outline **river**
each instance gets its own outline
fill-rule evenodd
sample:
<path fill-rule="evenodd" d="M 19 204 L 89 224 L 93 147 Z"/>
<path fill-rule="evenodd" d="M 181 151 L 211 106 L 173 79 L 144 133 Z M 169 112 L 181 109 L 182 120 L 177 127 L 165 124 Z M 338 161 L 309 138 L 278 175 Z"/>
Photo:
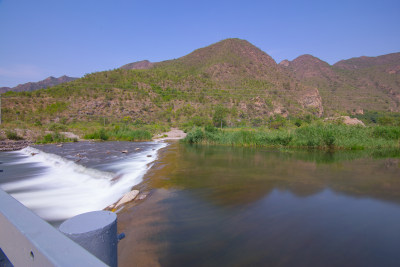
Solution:
<path fill-rule="evenodd" d="M 168 145 L 156 142 L 141 143 L 106 142 L 69 144 L 59 147 L 53 145 L 33 148 L 25 151 L 1 153 L 2 169 L 0 186 L 46 219 L 56 221 L 86 210 L 103 208 L 116 200 L 133 186 L 149 194 L 145 199 L 128 204 L 118 215 L 119 232 L 125 232 L 126 238 L 120 241 L 118 249 L 119 266 L 400 266 L 400 168 L 399 151 L 391 154 L 361 152 L 279 151 L 262 148 L 237 148 L 221 146 L 192 146 L 173 142 Z M 56 163 L 51 163 L 46 154 L 52 159 L 57 158 Z M 32 157 L 35 148 L 42 151 Z M 83 165 L 86 171 L 76 171 Z M 86 207 L 81 209 L 82 203 L 88 203 Z M 117 176 L 117 182 L 112 181 Z"/>
<path fill-rule="evenodd" d="M 150 197 L 139 205 L 133 206 L 119 215 L 120 230 L 125 232 L 127 237 L 119 245 L 119 259 L 121 266 L 398 266 L 400 262 L 400 178 L 400 167 L 399 152 L 388 156 L 381 153 L 369 154 L 365 152 L 345 152 L 329 153 L 318 151 L 283 152 L 259 148 L 236 148 L 220 146 L 196 146 L 173 144 L 161 150 L 158 161 L 144 178 L 142 185 L 152 189 Z"/>
<path fill-rule="evenodd" d="M 103 209 L 114 203 L 133 187 L 141 182 L 143 176 L 157 157 L 157 150 L 167 145 L 165 143 L 155 142 L 144 142 L 140 143 L 126 142 L 80 142 L 78 143 L 68 143 L 61 146 L 53 145 L 45 145 L 28 147 L 19 151 L 0 153 L 1 167 L 3 171 L 0 175 L 0 187 L 44 219 L 56 226 L 64 220 L 85 212 Z"/>

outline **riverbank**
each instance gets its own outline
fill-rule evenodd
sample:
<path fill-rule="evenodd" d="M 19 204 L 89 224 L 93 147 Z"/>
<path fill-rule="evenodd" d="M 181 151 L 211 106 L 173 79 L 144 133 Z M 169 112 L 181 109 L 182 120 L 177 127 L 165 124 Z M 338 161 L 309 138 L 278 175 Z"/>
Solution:
<path fill-rule="evenodd" d="M 344 125 L 340 125 L 324 123 L 318 123 L 295 128 L 289 128 L 274 130 L 263 128 L 228 128 L 220 129 L 213 127 L 195 128 L 190 131 L 183 142 L 194 144 L 225 145 L 238 146 L 265 147 L 288 148 L 313 149 L 336 150 L 352 150 L 375 149 L 400 149 L 400 127 L 394 126 L 377 126 L 371 127 Z"/>
<path fill-rule="evenodd" d="M 149 194 L 149 189 L 144 186 L 140 187 L 140 185 L 136 186 L 130 191 L 126 193 L 116 202 L 106 208 L 105 210 L 110 210 L 116 212 L 118 212 L 123 209 L 126 204 L 133 202 L 139 202 L 144 200 Z M 176 128 L 172 128 L 170 131 L 157 135 L 152 139 L 155 141 L 169 141 L 174 142 L 185 138 L 187 134 L 180 130 Z"/>
<path fill-rule="evenodd" d="M 0 141 L 0 151 L 14 151 L 22 149 L 29 146 L 29 145 L 33 144 L 33 142 L 25 140 L 2 140 L 4 141 Z"/>
<path fill-rule="evenodd" d="M 171 130 L 170 131 L 159 134 L 154 137 L 153 136 L 153 140 L 161 141 L 170 140 L 177 140 L 184 139 L 187 135 L 185 132 L 177 128 L 171 128 Z"/>

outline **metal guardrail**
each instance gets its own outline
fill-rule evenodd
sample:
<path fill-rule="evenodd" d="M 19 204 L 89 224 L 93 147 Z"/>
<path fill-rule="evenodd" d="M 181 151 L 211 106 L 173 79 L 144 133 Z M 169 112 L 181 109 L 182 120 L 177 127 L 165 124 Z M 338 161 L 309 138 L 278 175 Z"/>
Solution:
<path fill-rule="evenodd" d="M 107 265 L 83 248 L 64 235 L 59 231 L 43 220 L 4 191 L 0 189 L 0 248 L 14 266 L 103 266 Z"/>

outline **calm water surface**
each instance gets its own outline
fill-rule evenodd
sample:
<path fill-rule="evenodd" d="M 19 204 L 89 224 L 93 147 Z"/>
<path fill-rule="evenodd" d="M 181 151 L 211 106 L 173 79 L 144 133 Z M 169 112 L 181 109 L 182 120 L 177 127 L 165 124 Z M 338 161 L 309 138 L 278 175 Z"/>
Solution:
<path fill-rule="evenodd" d="M 385 158 L 380 156 L 346 152 L 331 154 L 323 152 L 280 152 L 263 149 L 189 146 L 175 143 L 162 150 L 158 161 L 147 174 L 141 186 L 152 190 L 150 196 L 138 205 L 133 205 L 119 214 L 119 228 L 128 236 L 119 243 L 119 266 L 337 266 L 400 266 L 400 160 L 394 155 Z"/>

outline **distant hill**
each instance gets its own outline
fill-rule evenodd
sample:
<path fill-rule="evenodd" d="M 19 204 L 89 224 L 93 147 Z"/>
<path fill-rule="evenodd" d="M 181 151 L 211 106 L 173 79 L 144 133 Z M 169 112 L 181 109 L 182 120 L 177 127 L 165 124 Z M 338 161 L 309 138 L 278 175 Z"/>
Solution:
<path fill-rule="evenodd" d="M 203 124 L 211 119 L 216 110 L 223 110 L 228 125 L 252 124 L 256 125 L 272 116 L 288 116 L 299 117 L 308 115 L 325 116 L 361 113 L 366 110 L 383 111 L 399 111 L 400 93 L 400 79 L 398 53 L 374 58 L 358 58 L 338 62 L 333 66 L 311 55 L 302 55 L 292 61 L 285 60 L 278 64 L 266 53 L 245 40 L 237 39 L 226 39 L 203 48 L 198 49 L 189 54 L 177 59 L 154 63 L 143 61 L 128 64 L 114 70 L 92 73 L 73 81 L 30 93 L 7 93 L 4 97 L 11 96 L 4 104 L 3 112 L 8 120 L 16 119 L 16 111 L 20 113 L 17 119 L 53 121 L 62 119 L 68 121 L 102 120 L 108 117 L 110 121 L 125 118 L 135 121 L 149 123 L 160 122 L 178 125 L 185 123 Z"/>
<path fill-rule="evenodd" d="M 325 62 L 317 58 L 310 55 L 302 55 L 292 61 L 284 61 L 280 66 L 288 71 L 304 84 L 318 88 L 323 101 L 323 106 L 328 115 L 338 112 L 357 113 L 363 113 L 364 110 L 387 111 L 399 111 L 400 107 L 400 53 L 395 53 L 376 57 L 362 57 L 339 61 L 332 66 Z"/>
<path fill-rule="evenodd" d="M 135 69 L 148 69 L 152 68 L 154 64 L 147 60 L 142 60 L 144 61 L 140 61 L 132 63 L 127 64 L 120 67 L 122 69 L 130 70 Z"/>
<path fill-rule="evenodd" d="M 390 67 L 397 67 L 399 66 L 400 58 L 400 53 L 391 53 L 393 54 L 389 54 L 376 57 L 367 57 L 365 56 L 353 58 L 346 60 L 342 60 L 334 64 L 335 67 L 348 70 L 356 70 L 380 66 L 387 67 L 389 72 Z"/>
<path fill-rule="evenodd" d="M 23 84 L 21 84 L 17 86 L 12 88 L 8 87 L 1 87 L 0 89 L 0 93 L 3 93 L 9 91 L 21 92 L 28 91 L 34 91 L 40 89 L 46 88 L 57 85 L 63 83 L 72 81 L 78 79 L 78 78 L 69 77 L 64 75 L 58 78 L 51 76 L 41 81 L 37 82 L 30 82 Z"/>

